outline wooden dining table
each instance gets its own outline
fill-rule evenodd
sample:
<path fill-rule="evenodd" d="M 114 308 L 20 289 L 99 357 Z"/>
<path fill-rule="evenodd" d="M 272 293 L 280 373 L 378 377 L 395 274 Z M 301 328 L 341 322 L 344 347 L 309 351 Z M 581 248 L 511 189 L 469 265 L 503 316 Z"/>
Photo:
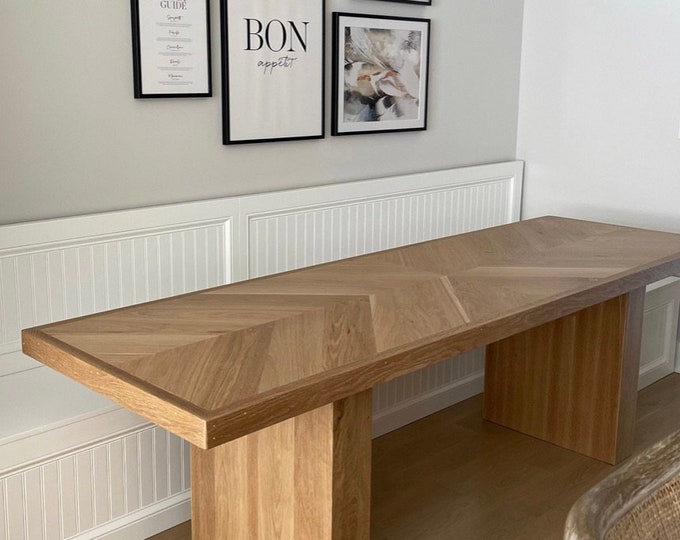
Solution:
<path fill-rule="evenodd" d="M 371 391 L 375 385 L 486 345 L 484 419 L 610 463 L 620 462 L 632 452 L 645 285 L 680 272 L 680 235 L 557 217 L 542 217 L 265 277 L 23 330 L 23 352 L 191 442 L 192 504 L 192 538 L 203 539 L 361 540 L 369 538 L 371 466 Z"/>

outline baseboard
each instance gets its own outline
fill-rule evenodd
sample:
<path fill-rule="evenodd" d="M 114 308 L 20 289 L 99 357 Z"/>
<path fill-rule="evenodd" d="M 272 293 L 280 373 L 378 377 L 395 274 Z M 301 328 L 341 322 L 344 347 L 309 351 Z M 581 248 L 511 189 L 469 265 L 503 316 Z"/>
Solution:
<path fill-rule="evenodd" d="M 672 277 L 650 284 L 647 288 L 643 326 L 638 390 L 677 370 L 679 349 L 678 342 L 678 315 L 680 311 L 680 280 L 676 277 Z"/>
<path fill-rule="evenodd" d="M 372 429 L 374 438 L 378 437 L 457 403 L 481 393 L 484 385 L 484 375 L 482 371 L 454 381 L 450 384 L 419 395 L 410 400 L 402 402 L 397 406 L 374 415 Z"/>
<path fill-rule="evenodd" d="M 640 371 L 638 383 L 638 390 L 642 389 L 650 385 L 673 372 L 673 366 L 665 362 L 659 362 L 654 365 L 646 366 Z"/>
<path fill-rule="evenodd" d="M 191 516 L 190 492 L 186 492 L 155 505 L 125 516 L 119 520 L 77 536 L 72 540 L 143 540 L 187 521 Z"/>

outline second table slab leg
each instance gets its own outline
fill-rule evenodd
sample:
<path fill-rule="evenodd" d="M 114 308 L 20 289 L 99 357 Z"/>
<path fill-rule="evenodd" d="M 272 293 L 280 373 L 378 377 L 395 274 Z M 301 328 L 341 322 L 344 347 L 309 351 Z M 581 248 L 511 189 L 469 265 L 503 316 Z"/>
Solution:
<path fill-rule="evenodd" d="M 616 463 L 632 453 L 644 296 L 642 288 L 487 346 L 485 381 L 484 418 L 489 420 L 609 463 Z"/>
<path fill-rule="evenodd" d="M 368 540 L 370 532 L 371 412 L 371 391 L 367 391 L 311 411 L 209 450 L 192 447 L 192 538 L 203 540 L 227 539 L 232 540 L 276 539 L 283 540 L 313 539 L 318 540 Z"/>

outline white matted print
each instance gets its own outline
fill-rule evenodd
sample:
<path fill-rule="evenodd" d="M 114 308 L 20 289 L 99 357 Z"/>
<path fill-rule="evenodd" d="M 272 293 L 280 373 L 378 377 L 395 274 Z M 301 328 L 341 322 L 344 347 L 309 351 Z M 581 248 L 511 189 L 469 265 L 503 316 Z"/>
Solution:
<path fill-rule="evenodd" d="M 210 48 L 209 0 L 131 0 L 133 59 L 134 98 L 205 97 L 212 96 L 211 62 Z"/>
<path fill-rule="evenodd" d="M 393 131 L 410 131 L 427 129 L 427 89 L 429 54 L 430 20 L 381 16 L 334 13 L 333 22 L 333 100 L 332 135 L 339 135 Z"/>
<path fill-rule="evenodd" d="M 227 144 L 320 138 L 324 137 L 324 24 L 325 0 L 221 0 L 223 98 L 223 143 Z"/>
<path fill-rule="evenodd" d="M 414 4 L 427 5 L 432 5 L 432 0 L 383 0 L 386 1 Z"/>

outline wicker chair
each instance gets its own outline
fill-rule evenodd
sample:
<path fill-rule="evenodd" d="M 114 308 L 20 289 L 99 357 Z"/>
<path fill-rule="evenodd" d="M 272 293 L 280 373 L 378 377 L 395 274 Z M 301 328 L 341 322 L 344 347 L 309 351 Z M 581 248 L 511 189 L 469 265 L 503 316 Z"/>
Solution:
<path fill-rule="evenodd" d="M 568 514 L 564 536 L 565 540 L 647 540 L 680 539 L 680 432 L 676 432 L 633 458 L 585 493 L 574 505 Z"/>

